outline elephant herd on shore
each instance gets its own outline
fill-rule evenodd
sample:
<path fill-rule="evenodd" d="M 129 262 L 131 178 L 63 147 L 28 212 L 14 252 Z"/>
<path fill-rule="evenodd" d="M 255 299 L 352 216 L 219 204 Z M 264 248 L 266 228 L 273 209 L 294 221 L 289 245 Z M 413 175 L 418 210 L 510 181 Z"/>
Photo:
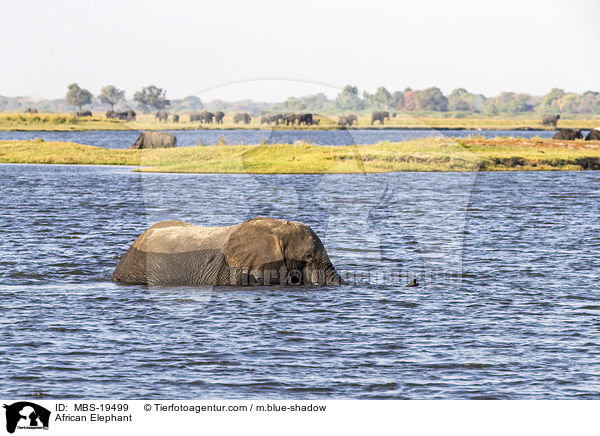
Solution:
<path fill-rule="evenodd" d="M 290 113 L 284 113 L 282 114 L 271 114 L 265 115 L 260 118 L 260 124 L 290 125 L 307 126 L 318 125 L 320 120 L 311 113 L 302 113 L 298 114 Z M 222 124 L 226 114 L 222 111 L 212 112 L 208 111 L 189 113 L 189 118 L 190 122 L 198 122 L 202 124 Z M 251 114 L 246 112 L 238 112 L 233 115 L 233 121 L 236 125 L 242 123 L 246 125 L 250 124 L 252 120 Z M 170 115 L 165 111 L 158 111 L 154 117 L 159 121 L 168 121 Z M 176 123 L 179 122 L 179 115 L 173 114 L 172 121 Z"/>
<path fill-rule="evenodd" d="M 260 117 L 260 124 L 275 125 L 298 126 L 314 126 L 319 125 L 321 120 L 314 113 L 276 113 L 264 115 Z M 208 111 L 190 113 L 189 118 L 190 122 L 198 122 L 201 124 L 222 124 L 226 114 L 222 111 L 212 112 Z M 110 110 L 106 113 L 106 118 L 116 118 L 121 120 L 132 121 L 136 119 L 136 113 L 131 110 L 123 112 L 117 112 Z M 345 127 L 352 126 L 358 123 L 358 116 L 354 114 L 339 115 L 337 125 Z M 173 123 L 178 123 L 181 117 L 177 114 L 170 115 L 167 111 L 162 110 L 155 113 L 155 118 L 160 122 L 167 122 L 170 116 Z M 246 125 L 250 124 L 252 120 L 251 114 L 244 112 L 238 112 L 233 115 L 233 121 L 236 125 L 242 123 Z M 383 125 L 386 119 L 390 120 L 390 114 L 386 111 L 377 111 L 372 113 L 371 120 L 371 125 L 378 121 Z M 91 116 L 91 112 L 89 114 L 82 115 L 78 112 L 78 116 Z"/>
<path fill-rule="evenodd" d="M 260 124 L 273 124 L 277 125 L 281 124 L 290 125 L 307 125 L 305 126 L 318 125 L 320 122 L 320 118 L 317 118 L 314 114 L 308 113 L 292 114 L 294 113 L 287 113 L 285 114 L 271 114 L 262 116 L 260 119 Z M 358 123 L 358 116 L 354 114 L 345 114 L 338 116 L 337 125 L 345 127 L 352 126 Z M 390 115 L 388 111 L 377 111 L 372 113 L 371 118 L 371 124 L 378 120 L 383 126 L 385 119 L 390 120 Z M 395 117 L 396 113 L 392 115 Z"/>
<path fill-rule="evenodd" d="M 260 125 L 315 126 L 320 124 L 321 118 L 314 113 L 274 113 L 260 116 Z M 207 111 L 189 113 L 189 122 L 198 122 L 202 124 L 222 124 L 226 114 L 222 111 L 211 112 Z M 582 129 L 558 128 L 552 139 L 563 140 L 571 140 L 584 139 Z M 137 116 L 135 110 L 117 111 L 111 110 L 106 111 L 106 118 L 127 121 L 135 121 Z M 338 116 L 337 126 L 350 127 L 358 124 L 358 116 L 354 114 L 344 114 Z M 170 116 L 172 123 L 180 123 L 180 114 L 170 114 L 164 110 L 160 110 L 155 113 L 155 118 L 161 122 L 167 122 Z M 386 111 L 374 111 L 371 115 L 371 126 L 377 122 L 381 125 L 390 120 L 390 113 Z M 250 124 L 252 120 L 251 114 L 246 112 L 233 113 L 233 122 L 237 124 L 242 123 L 246 125 Z M 541 125 L 556 128 L 561 115 L 556 114 L 543 116 Z M 600 140 L 600 127 L 589 131 L 584 140 Z M 76 111 L 76 117 L 89 117 L 93 115 L 90 110 Z M 29 106 L 24 112 L 28 114 L 37 114 L 38 110 Z M 392 112 L 391 118 L 395 118 L 397 114 Z"/>
<path fill-rule="evenodd" d="M 201 123 L 212 124 L 214 120 L 215 124 L 223 124 L 223 120 L 225 115 L 225 113 L 221 111 L 214 112 L 205 111 L 201 112 L 194 112 L 189 115 L 190 122 L 195 122 L 197 121 Z"/>
<path fill-rule="evenodd" d="M 308 126 L 317 125 L 320 123 L 320 119 L 316 118 L 312 113 L 301 113 L 297 114 L 291 113 L 286 113 L 282 114 L 273 114 L 265 115 L 260 118 L 260 124 L 289 125 L 299 125 L 297 126 L 303 125 Z"/>
<path fill-rule="evenodd" d="M 106 112 L 106 118 L 111 119 L 117 119 L 127 121 L 135 121 L 137 115 L 135 111 L 131 110 L 117 112 L 113 110 L 110 110 Z M 91 117 L 91 112 L 90 115 Z"/>
<path fill-rule="evenodd" d="M 319 124 L 320 120 L 313 117 L 313 114 L 309 113 L 294 114 L 292 113 L 288 113 L 284 114 L 273 114 L 265 115 L 260 118 L 260 124 L 273 124 L 277 125 L 281 124 L 290 125 L 304 125 L 309 126 Z M 190 122 L 198 121 L 201 123 L 212 124 L 213 120 L 217 124 L 222 124 L 225 113 L 220 111 L 214 113 L 212 112 L 205 111 L 190 114 Z M 244 112 L 238 112 L 233 115 L 233 122 L 236 124 L 242 123 L 246 125 L 250 124 L 252 120 L 251 114 Z"/>
<path fill-rule="evenodd" d="M 298 126 L 315 126 L 320 124 L 321 119 L 312 113 L 276 113 L 272 114 L 267 114 L 260 117 L 260 124 L 275 125 Z M 194 112 L 189 115 L 190 122 L 199 122 L 202 124 L 223 124 L 225 113 L 221 111 L 214 112 L 205 111 L 201 112 Z M 354 114 L 345 114 L 338 117 L 338 125 L 343 126 L 352 126 L 358 122 L 358 117 Z M 252 120 L 252 116 L 246 112 L 238 112 L 233 115 L 233 122 L 236 124 L 242 123 L 248 125 Z M 372 113 L 371 125 L 377 121 L 381 124 L 390 119 L 390 114 L 386 111 L 378 111 Z M 163 111 L 158 111 L 155 116 L 159 121 L 167 121 L 169 114 Z M 173 115 L 173 122 L 179 122 L 179 115 Z"/>
<path fill-rule="evenodd" d="M 272 114 L 267 114 L 260 117 L 260 124 L 275 125 L 298 126 L 315 126 L 320 124 L 321 119 L 312 113 L 276 113 Z M 194 112 L 189 114 L 189 121 L 204 124 L 222 124 L 225 116 L 225 112 L 221 111 L 212 112 L 208 111 Z M 117 111 L 111 110 L 106 111 L 105 115 L 107 119 L 116 119 L 126 121 L 135 121 L 137 116 L 135 110 Z M 343 114 L 338 117 L 337 125 L 345 127 L 353 126 L 358 123 L 358 116 L 354 114 Z M 170 117 L 173 123 L 179 123 L 180 119 L 180 114 L 170 114 L 164 110 L 160 110 L 155 113 L 155 119 L 161 122 L 168 122 Z M 236 124 L 242 123 L 246 125 L 250 124 L 252 120 L 251 114 L 246 112 L 238 112 L 233 115 L 233 122 Z M 378 121 L 382 126 L 386 119 L 390 120 L 390 114 L 386 111 L 377 111 L 372 113 L 371 118 L 371 125 Z M 76 117 L 90 117 L 93 115 L 90 110 L 75 112 Z M 33 108 L 26 108 L 25 113 L 31 114 L 38 113 L 37 109 Z M 393 117 L 397 116 L 394 112 Z"/>

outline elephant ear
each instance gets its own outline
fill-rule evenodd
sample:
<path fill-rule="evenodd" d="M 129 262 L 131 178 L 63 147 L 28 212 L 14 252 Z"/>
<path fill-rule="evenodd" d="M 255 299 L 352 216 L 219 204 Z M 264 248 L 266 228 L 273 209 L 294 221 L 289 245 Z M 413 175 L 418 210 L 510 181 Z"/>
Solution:
<path fill-rule="evenodd" d="M 280 224 L 274 220 L 257 218 L 245 222 L 231 233 L 225 252 L 227 265 L 234 267 L 248 268 L 250 270 L 276 269 L 282 266 L 285 261 L 280 239 L 276 230 Z"/>

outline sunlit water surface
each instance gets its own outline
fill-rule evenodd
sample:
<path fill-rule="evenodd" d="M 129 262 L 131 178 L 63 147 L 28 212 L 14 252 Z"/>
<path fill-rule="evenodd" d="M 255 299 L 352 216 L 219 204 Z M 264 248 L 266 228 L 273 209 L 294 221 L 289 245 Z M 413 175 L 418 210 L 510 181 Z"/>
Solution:
<path fill-rule="evenodd" d="M 471 399 L 600 398 L 600 234 L 598 230 L 600 173 L 593 172 L 402 173 L 374 175 L 302 175 L 290 176 L 138 174 L 124 167 L 1 165 L 2 210 L 0 220 L 0 358 L 3 364 L 0 391 L 2 397 L 81 398 L 370 398 Z M 179 219 L 200 225 L 232 225 L 259 214 L 307 222 L 320 235 L 338 271 L 353 279 L 349 286 L 296 288 L 156 289 L 112 283 L 109 278 L 121 255 L 149 224 L 166 219 Z M 422 284 L 417 288 L 404 287 L 414 276 Z"/>

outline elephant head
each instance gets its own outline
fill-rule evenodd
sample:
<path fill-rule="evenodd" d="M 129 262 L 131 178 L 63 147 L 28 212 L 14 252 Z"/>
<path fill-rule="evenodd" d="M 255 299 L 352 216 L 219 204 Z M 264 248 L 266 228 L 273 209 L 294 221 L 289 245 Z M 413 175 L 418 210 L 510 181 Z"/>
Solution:
<path fill-rule="evenodd" d="M 342 284 L 343 282 L 333 266 L 321 241 L 314 231 L 308 226 L 299 222 L 280 220 L 260 217 L 251 219 L 241 224 L 230 236 L 225 257 L 226 263 L 231 267 L 245 267 L 253 280 L 271 284 L 276 281 L 282 284 L 292 285 L 313 284 Z"/>

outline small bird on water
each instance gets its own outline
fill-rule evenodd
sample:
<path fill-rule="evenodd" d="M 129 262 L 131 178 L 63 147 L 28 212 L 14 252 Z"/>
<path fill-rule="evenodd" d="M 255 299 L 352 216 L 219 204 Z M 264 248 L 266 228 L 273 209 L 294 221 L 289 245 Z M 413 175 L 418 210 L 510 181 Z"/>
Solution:
<path fill-rule="evenodd" d="M 406 287 L 417 287 L 420 285 L 418 284 L 416 279 L 413 279 L 411 282 L 406 285 Z"/>

